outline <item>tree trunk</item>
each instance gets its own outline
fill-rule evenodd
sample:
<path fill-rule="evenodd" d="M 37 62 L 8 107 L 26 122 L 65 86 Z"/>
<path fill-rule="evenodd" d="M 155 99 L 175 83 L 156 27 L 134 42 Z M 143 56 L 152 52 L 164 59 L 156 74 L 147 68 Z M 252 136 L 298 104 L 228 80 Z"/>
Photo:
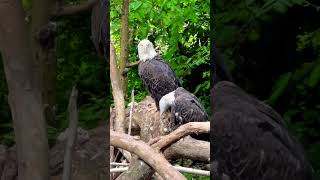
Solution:
<path fill-rule="evenodd" d="M 127 77 L 126 73 L 124 73 L 128 60 L 128 56 L 129 40 L 129 27 L 128 23 L 129 11 L 129 0 L 123 0 L 122 10 L 121 23 L 121 40 L 120 59 L 120 67 L 119 69 L 121 80 L 123 92 L 125 96 L 125 99 L 127 96 Z"/>
<path fill-rule="evenodd" d="M 56 96 L 55 86 L 56 78 L 56 61 L 54 43 L 54 35 L 55 27 L 49 24 L 50 19 L 52 10 L 51 10 L 54 6 L 54 0 L 33 0 L 32 9 L 31 39 L 33 46 L 32 45 L 34 55 L 37 65 L 41 70 L 39 76 L 42 79 L 41 86 L 45 117 L 47 123 L 52 124 L 56 123 L 55 118 Z"/>
<path fill-rule="evenodd" d="M 3 57 L 3 61 L 9 92 L 9 100 L 13 121 L 16 142 L 17 146 L 18 166 L 19 180 L 44 180 L 48 179 L 48 147 L 46 127 L 43 111 L 41 91 L 41 85 L 39 75 L 39 68 L 33 58 L 27 25 L 24 20 L 25 16 L 22 7 L 21 1 L 0 0 L 0 49 Z"/>

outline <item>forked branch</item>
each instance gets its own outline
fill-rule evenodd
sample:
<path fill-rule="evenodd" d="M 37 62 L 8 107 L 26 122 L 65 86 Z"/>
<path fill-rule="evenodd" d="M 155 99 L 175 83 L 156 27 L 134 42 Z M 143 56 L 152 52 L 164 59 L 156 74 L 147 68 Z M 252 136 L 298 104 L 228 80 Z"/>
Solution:
<path fill-rule="evenodd" d="M 154 149 L 144 142 L 140 140 L 137 140 L 131 136 L 113 131 L 111 131 L 110 134 L 110 139 L 111 145 L 112 145 L 119 148 L 125 149 L 137 155 L 148 164 L 157 172 L 158 172 L 161 177 L 168 180 L 185 180 L 186 178 L 180 173 L 175 169 L 172 166 L 164 157 L 164 156 L 154 150 Z"/>

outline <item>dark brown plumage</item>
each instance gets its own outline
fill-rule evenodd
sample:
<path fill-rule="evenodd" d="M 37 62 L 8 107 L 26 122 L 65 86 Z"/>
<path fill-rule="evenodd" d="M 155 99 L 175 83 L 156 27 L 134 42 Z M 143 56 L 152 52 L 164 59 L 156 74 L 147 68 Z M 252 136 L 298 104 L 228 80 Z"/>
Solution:
<path fill-rule="evenodd" d="M 155 101 L 158 111 L 159 109 L 159 102 L 162 97 L 168 93 L 173 91 L 176 89 L 181 86 L 181 84 L 178 78 L 174 72 L 166 62 L 161 59 L 159 55 L 158 55 L 153 58 L 145 61 L 141 61 L 138 68 L 140 78 L 142 79 L 145 86 L 150 93 L 152 97 Z"/>
<path fill-rule="evenodd" d="M 181 87 L 180 87 L 175 90 L 174 96 L 175 94 L 175 99 L 173 105 L 171 106 L 171 110 L 172 118 L 174 119 L 175 125 L 179 125 L 188 123 L 189 122 L 196 122 L 207 121 L 208 119 L 208 115 L 205 110 L 203 106 L 200 103 L 197 97 L 183 88 Z"/>
<path fill-rule="evenodd" d="M 312 169 L 305 157 L 304 150 L 300 144 L 287 130 L 280 115 L 269 106 L 244 92 L 241 88 L 230 82 L 222 81 L 215 85 L 211 92 L 212 110 L 213 113 L 211 121 L 211 150 L 214 154 L 211 158 L 212 168 L 212 175 L 214 179 L 228 179 L 227 176 L 232 180 L 303 180 L 312 179 Z"/>

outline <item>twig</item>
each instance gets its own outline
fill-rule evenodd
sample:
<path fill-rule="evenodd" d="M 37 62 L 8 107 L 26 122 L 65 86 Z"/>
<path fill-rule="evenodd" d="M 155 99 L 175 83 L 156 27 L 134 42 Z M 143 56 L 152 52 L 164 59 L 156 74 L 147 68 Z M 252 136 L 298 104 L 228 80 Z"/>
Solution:
<path fill-rule="evenodd" d="M 69 110 L 69 120 L 68 137 L 66 145 L 64 160 L 63 171 L 63 175 L 62 180 L 69 180 L 71 179 L 72 161 L 72 155 L 76 138 L 77 136 L 78 113 L 77 106 L 77 101 L 78 91 L 74 85 L 69 99 L 68 112 Z"/>
<path fill-rule="evenodd" d="M 132 89 L 131 96 L 132 100 L 131 98 L 131 105 L 130 109 L 129 122 L 128 134 L 131 135 L 132 121 L 132 116 L 134 104 L 134 89 Z"/>
<path fill-rule="evenodd" d="M 206 176 L 210 176 L 210 171 L 201 170 L 192 168 L 188 168 L 180 166 L 176 166 L 178 165 L 174 166 L 173 167 L 180 172 L 184 173 L 188 173 L 197 175 Z M 121 167 L 119 168 L 112 168 L 110 169 L 110 173 L 117 172 L 123 172 L 128 170 L 130 168 L 128 167 Z"/>
<path fill-rule="evenodd" d="M 186 136 L 195 133 L 209 133 L 210 129 L 210 122 L 190 122 L 188 123 L 183 125 L 179 127 L 174 131 L 167 135 L 162 137 L 161 138 L 157 143 L 153 144 L 153 148 L 154 147 L 159 150 L 172 144 L 173 143 Z"/>
<path fill-rule="evenodd" d="M 313 4 L 315 3 L 310 3 L 312 2 L 306 0 L 305 3 L 304 7 L 305 5 L 306 7 L 310 6 L 316 9 L 316 11 L 320 11 L 320 6 Z"/>
<path fill-rule="evenodd" d="M 126 68 L 131 68 L 135 66 L 138 66 L 140 63 L 140 61 L 135 61 L 137 62 L 127 63 Z"/>
<path fill-rule="evenodd" d="M 121 167 L 119 168 L 110 168 L 110 173 L 120 172 L 124 172 L 128 170 L 128 167 Z"/>
<path fill-rule="evenodd" d="M 128 166 L 131 164 L 127 163 L 122 163 L 114 162 L 110 162 L 110 165 L 113 166 Z"/>
<path fill-rule="evenodd" d="M 129 151 L 137 155 L 144 161 L 148 164 L 159 173 L 159 175 L 165 179 L 170 180 L 184 180 L 186 179 L 183 175 L 173 168 L 172 167 L 172 166 L 161 154 L 157 152 L 147 144 L 143 141 L 134 139 L 133 137 L 126 134 L 120 133 L 111 130 L 110 135 L 110 141 L 113 146 L 128 150 Z"/>
<path fill-rule="evenodd" d="M 180 172 L 189 173 L 197 175 L 206 176 L 210 176 L 210 171 L 201 170 L 192 168 L 188 168 L 180 166 L 176 166 L 178 165 L 174 166 L 174 168 L 178 170 Z"/>
<path fill-rule="evenodd" d="M 61 6 L 58 2 L 57 5 L 53 10 L 51 14 L 54 16 L 58 17 L 59 16 L 72 15 L 80 13 L 87 12 L 92 9 L 92 7 L 99 1 L 97 0 L 88 0 L 87 2 L 75 5 L 65 5 Z"/>

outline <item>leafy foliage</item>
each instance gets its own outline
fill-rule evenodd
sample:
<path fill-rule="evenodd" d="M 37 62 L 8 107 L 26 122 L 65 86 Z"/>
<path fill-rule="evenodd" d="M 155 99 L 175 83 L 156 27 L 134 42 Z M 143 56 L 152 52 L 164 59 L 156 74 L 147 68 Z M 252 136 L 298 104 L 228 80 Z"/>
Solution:
<path fill-rule="evenodd" d="M 185 0 L 181 1 L 175 0 L 134 0 L 130 2 L 129 21 L 130 33 L 129 56 L 129 62 L 134 62 L 138 60 L 137 51 L 137 45 L 140 40 L 147 38 L 155 44 L 156 49 L 160 54 L 170 65 L 182 81 L 184 87 L 190 91 L 195 93 L 206 107 L 210 105 L 208 96 L 210 87 L 209 80 L 209 19 L 209 1 Z M 119 53 L 120 45 L 120 41 L 121 5 L 119 1 L 111 1 L 111 10 L 110 14 L 111 20 L 111 36 L 116 48 Z M 135 100 L 142 100 L 148 94 L 143 86 L 143 84 L 139 77 L 136 69 L 131 69 L 128 73 L 128 97 L 134 87 L 136 93 Z"/>

